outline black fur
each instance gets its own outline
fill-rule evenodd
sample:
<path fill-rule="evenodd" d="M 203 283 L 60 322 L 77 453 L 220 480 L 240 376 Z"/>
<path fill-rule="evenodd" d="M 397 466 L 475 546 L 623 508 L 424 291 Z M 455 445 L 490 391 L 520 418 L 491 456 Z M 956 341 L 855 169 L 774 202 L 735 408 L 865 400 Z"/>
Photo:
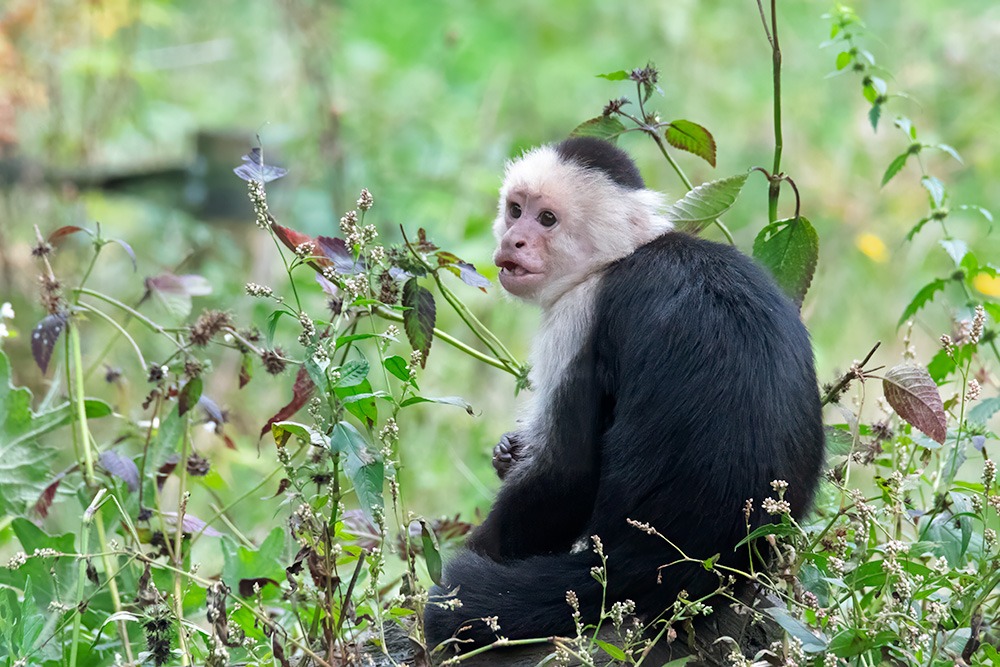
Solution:
<path fill-rule="evenodd" d="M 506 480 L 486 521 L 470 536 L 469 547 L 446 564 L 443 586 L 431 589 L 434 596 L 456 587 L 463 606 L 451 611 L 428 604 L 425 619 L 428 643 L 433 647 L 467 625 L 459 637 L 474 640 L 462 649 L 493 642 L 498 634 L 512 639 L 573 633 L 573 622 L 565 599 L 567 590 L 576 591 L 585 623 L 597 621 L 602 590 L 589 571 L 599 561 L 592 551 L 568 552 L 575 540 L 599 534 L 607 556 L 608 602 L 633 599 L 642 618 L 653 619 L 684 590 L 694 599 L 712 591 L 719 579 L 698 565 L 676 565 L 662 570 L 662 583 L 657 584 L 657 569 L 679 556 L 665 542 L 626 524 L 626 518 L 649 523 L 692 557 L 701 559 L 720 554 L 723 565 L 746 566 L 747 548 L 733 549 L 746 533 L 743 510 L 746 499 L 753 498 L 752 527 L 774 520 L 759 509 L 775 478 L 789 481 L 786 497 L 798 517 L 809 507 L 824 457 L 821 411 L 809 338 L 796 309 L 760 267 L 733 248 L 670 231 L 607 268 L 596 303 L 595 327 L 559 390 L 545 442 L 526 444 L 539 450 Z M 473 618 L 499 616 L 499 634 Z"/>
<path fill-rule="evenodd" d="M 592 137 L 574 137 L 565 140 L 555 146 L 556 151 L 562 160 L 579 164 L 584 167 L 601 171 L 613 181 L 627 189 L 634 190 L 643 189 L 645 185 L 640 173 L 632 158 L 625 151 L 606 141 Z"/>

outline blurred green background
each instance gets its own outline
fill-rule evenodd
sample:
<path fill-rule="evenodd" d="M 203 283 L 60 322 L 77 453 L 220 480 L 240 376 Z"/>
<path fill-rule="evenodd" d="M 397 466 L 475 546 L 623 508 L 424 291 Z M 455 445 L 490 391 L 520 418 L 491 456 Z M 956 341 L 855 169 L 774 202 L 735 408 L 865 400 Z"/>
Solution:
<path fill-rule="evenodd" d="M 44 313 L 36 301 L 38 267 L 29 255 L 37 224 L 43 235 L 62 225 L 102 226 L 106 235 L 129 241 L 139 257 L 136 275 L 125 253 L 108 248 L 90 284 L 132 304 L 143 294 L 142 278 L 167 270 L 205 275 L 215 288 L 195 306 L 230 309 L 241 323 L 262 323 L 270 310 L 242 294 L 248 280 L 282 289 L 283 272 L 269 239 L 254 227 L 243 184 L 230 171 L 259 134 L 268 161 L 289 168 L 289 176 L 269 186 L 269 207 L 280 223 L 311 234 L 337 234 L 337 221 L 367 186 L 377 201 L 369 216 L 388 242 L 424 226 L 431 240 L 465 258 L 492 279 L 490 225 L 504 161 L 526 147 L 563 138 L 577 123 L 599 114 L 607 99 L 633 93 L 630 85 L 594 78 L 601 73 L 656 63 L 664 95 L 650 101 L 664 119 L 688 118 L 712 130 L 719 147 L 717 170 L 686 153 L 676 156 L 695 183 L 772 163 L 770 53 L 753 0 L 648 2 L 552 1 L 384 1 L 6 0 L 0 16 L 0 298 L 14 303 L 16 336 L 3 341 L 19 382 L 44 396 L 61 370 L 40 374 L 29 356 L 29 331 Z M 872 131 L 857 75 L 831 76 L 838 48 L 821 46 L 829 38 L 828 1 L 782 0 L 780 35 L 784 56 L 785 170 L 798 182 L 803 209 L 820 232 L 820 263 L 802 312 L 814 339 L 820 376 L 827 381 L 881 340 L 880 363 L 895 364 L 901 348 L 895 322 L 920 286 L 953 270 L 951 260 L 937 245 L 942 232 L 930 226 L 910 244 L 903 237 L 928 208 L 913 161 L 885 188 L 878 187 L 885 167 L 909 142 L 890 122 L 897 112 L 913 118 L 924 140 L 948 142 L 963 155 L 964 165 L 938 152 L 923 155 L 929 169 L 947 183 L 955 202 L 1000 208 L 1000 6 L 993 0 L 878 0 L 853 4 L 869 28 L 860 43 L 873 52 L 894 94 L 876 134 Z M 406 411 L 402 428 L 403 487 L 409 509 L 428 516 L 486 509 L 497 483 L 489 464 L 490 449 L 515 416 L 514 379 L 438 343 L 419 382 L 426 395 L 463 395 L 476 408 L 476 418 L 442 405 Z M 237 390 L 238 355 L 221 354 L 205 391 L 231 411 L 235 453 L 207 432 L 197 446 L 214 464 L 207 483 L 223 502 L 239 496 L 274 465 L 271 442 L 255 439 L 263 421 L 290 397 L 291 376 L 277 382 L 262 375 L 242 391 Z M 493 290 L 483 295 L 456 282 L 455 288 L 523 360 L 537 314 Z M 88 391 L 130 412 L 145 393 L 145 373 L 121 345 L 105 360 L 125 373 L 122 385 L 103 384 L 98 371 Z M 726 220 L 746 252 L 766 219 L 766 186 L 755 176 Z M 961 301 L 949 292 L 919 314 L 914 336 L 921 360 L 928 361 Z M 620 143 L 635 156 L 650 186 L 680 197 L 685 190 L 648 140 L 629 134 Z M 955 213 L 949 227 L 987 262 L 1000 259 L 998 235 L 975 213 Z M 278 521 L 281 498 L 244 504 L 240 528 L 259 537 Z M 88 258 L 86 240 L 79 234 L 59 247 L 55 270 L 71 284 Z M 94 361 L 112 330 L 92 320 L 84 342 L 85 362 Z M 467 340 L 458 320 L 442 308 L 440 326 Z M 102 424 L 109 443 L 122 424 Z M 317 288 L 302 276 L 316 304 L 323 304 Z M 784 216 L 792 213 L 790 192 L 781 199 Z M 154 359 L 161 343 L 149 341 L 146 354 Z"/>

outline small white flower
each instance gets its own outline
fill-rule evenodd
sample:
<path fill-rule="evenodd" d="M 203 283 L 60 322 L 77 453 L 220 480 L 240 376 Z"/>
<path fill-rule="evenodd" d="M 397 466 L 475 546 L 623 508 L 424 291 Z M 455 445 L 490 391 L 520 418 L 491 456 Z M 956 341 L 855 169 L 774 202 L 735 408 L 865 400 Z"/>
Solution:
<path fill-rule="evenodd" d="M 16 316 L 12 306 L 10 302 L 4 302 L 0 307 L 0 319 L 12 319 Z"/>
<path fill-rule="evenodd" d="M 0 322 L 0 339 L 5 338 L 10 336 L 10 333 L 5 323 Z"/>

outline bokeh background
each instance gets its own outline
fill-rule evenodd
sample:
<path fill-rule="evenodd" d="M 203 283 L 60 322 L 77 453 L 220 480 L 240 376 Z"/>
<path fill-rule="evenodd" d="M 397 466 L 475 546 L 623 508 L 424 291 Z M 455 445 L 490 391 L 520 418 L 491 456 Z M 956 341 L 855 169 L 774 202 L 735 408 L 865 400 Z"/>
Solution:
<path fill-rule="evenodd" d="M 526 147 L 563 138 L 577 123 L 599 114 L 606 101 L 634 90 L 594 75 L 656 63 L 664 95 L 649 102 L 665 119 L 686 118 L 708 127 L 719 145 L 716 170 L 689 154 L 676 157 L 696 183 L 772 163 L 771 61 L 753 0 L 614 3 L 600 0 L 394 1 L 6 0 L 0 10 L 0 298 L 16 308 L 3 349 L 11 356 L 17 382 L 31 387 L 37 398 L 62 394 L 59 368 L 43 377 L 30 358 L 28 334 L 44 313 L 36 301 L 38 268 L 29 255 L 37 224 L 43 235 L 64 224 L 85 226 L 128 241 L 139 255 L 137 274 L 124 252 L 105 251 L 90 284 L 132 304 L 143 294 L 143 277 L 170 270 L 207 276 L 214 289 L 195 306 L 229 309 L 241 321 L 263 323 L 269 309 L 243 295 L 248 280 L 283 289 L 283 271 L 269 239 L 254 226 L 243 184 L 230 171 L 259 136 L 268 161 L 288 168 L 289 176 L 269 186 L 270 209 L 279 222 L 310 234 L 337 234 L 337 221 L 367 186 L 377 201 L 369 216 L 389 243 L 422 226 L 431 238 L 495 279 L 489 229 L 504 161 Z M 922 139 L 954 145 L 965 162 L 928 151 L 924 164 L 947 184 L 955 202 L 1000 208 L 1000 6 L 992 0 L 871 0 L 853 3 L 868 28 L 859 41 L 872 52 L 893 95 L 876 133 L 856 74 L 833 75 L 838 47 L 829 46 L 831 2 L 782 0 L 780 35 L 784 59 L 785 170 L 799 185 L 803 209 L 820 234 L 820 263 L 802 312 L 813 336 L 820 376 L 827 381 L 882 339 L 881 363 L 896 364 L 901 348 L 897 319 L 919 287 L 954 270 L 933 225 L 908 243 L 904 235 L 928 209 L 914 161 L 883 189 L 881 174 L 909 142 L 890 121 L 901 112 L 914 120 Z M 490 449 L 515 416 L 514 379 L 437 343 L 420 382 L 426 395 L 462 395 L 476 408 L 475 418 L 443 405 L 407 411 L 402 424 L 403 487 L 409 509 L 428 516 L 460 513 L 468 519 L 487 506 L 498 483 L 489 464 Z M 199 435 L 198 450 L 214 464 L 205 484 L 220 503 L 239 496 L 273 465 L 273 443 L 256 441 L 262 422 L 290 397 L 290 382 L 261 378 L 237 390 L 238 355 L 220 354 L 205 391 L 231 412 L 235 452 L 209 432 Z M 492 289 L 486 295 L 456 282 L 454 288 L 522 359 L 538 316 Z M 144 372 L 122 348 L 99 362 L 89 392 L 133 412 L 146 391 Z M 917 317 L 913 340 L 925 362 L 962 307 L 959 295 L 946 292 Z M 766 219 L 766 185 L 754 176 L 726 221 L 746 252 Z M 951 234 L 967 241 L 982 261 L 1000 262 L 1000 235 L 978 214 L 960 211 L 949 220 Z M 650 186 L 681 197 L 684 189 L 649 141 L 631 134 L 620 141 L 635 156 Z M 241 529 L 258 537 L 280 520 L 281 497 L 242 505 Z M 55 268 L 71 282 L 89 258 L 87 238 L 78 234 L 60 246 Z M 95 362 L 112 330 L 94 321 L 84 342 L 85 363 Z M 457 318 L 441 308 L 439 326 L 469 341 Z M 101 384 L 103 363 L 124 373 L 119 384 Z M 318 305 L 323 298 L 305 275 L 301 283 Z M 792 214 L 790 193 L 785 192 L 781 211 Z"/>

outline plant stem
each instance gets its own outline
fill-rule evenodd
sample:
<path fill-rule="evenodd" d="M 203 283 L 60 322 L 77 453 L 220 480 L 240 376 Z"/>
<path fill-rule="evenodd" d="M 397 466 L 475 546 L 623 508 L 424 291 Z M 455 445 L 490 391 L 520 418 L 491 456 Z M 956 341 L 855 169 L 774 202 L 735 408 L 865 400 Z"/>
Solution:
<path fill-rule="evenodd" d="M 122 606 L 116 578 L 120 569 L 112 570 L 112 561 L 111 554 L 105 550 L 108 544 L 102 515 L 99 508 L 95 515 L 95 522 L 102 551 L 102 560 L 114 609 L 116 613 L 122 612 Z M 134 659 L 125 620 L 119 620 L 116 624 L 125 652 L 127 664 L 134 664 Z"/>
<path fill-rule="evenodd" d="M 168 331 L 133 308 L 109 296 L 97 291 L 86 288 L 79 288 L 73 291 L 75 291 L 81 294 L 85 294 L 106 302 L 117 307 L 140 321 L 153 331 L 163 335 L 182 351 L 184 349 L 183 345 L 171 336 Z"/>
<path fill-rule="evenodd" d="M 133 350 L 138 358 L 141 368 L 146 371 L 148 367 L 140 349 L 134 339 L 128 335 L 124 327 L 111 317 L 102 311 L 94 307 L 84 303 L 77 303 L 78 307 L 101 318 L 117 330 L 119 334 L 125 337 L 131 345 Z M 101 361 L 97 360 L 85 374 L 85 378 L 89 376 Z M 115 340 L 113 336 L 110 342 L 114 344 Z M 102 359 L 106 352 L 101 355 Z"/>
<path fill-rule="evenodd" d="M 74 420 L 80 445 L 82 449 L 84 461 L 84 479 L 87 487 L 93 487 L 95 483 L 93 454 L 92 450 L 86 414 L 83 380 L 83 368 L 79 332 L 76 323 L 71 320 L 67 323 L 67 333 L 70 350 L 70 364 L 73 383 L 71 390 L 72 400 L 76 409 L 76 415 Z"/>
<path fill-rule="evenodd" d="M 480 361 L 494 367 L 507 372 L 518 378 L 519 374 L 502 361 L 480 352 L 440 330 L 434 327 L 433 332 L 434 337 L 438 338 L 459 350 Z M 387 308 L 379 306 L 374 309 L 374 313 L 380 317 L 391 321 L 403 323 L 403 316 Z"/>
<path fill-rule="evenodd" d="M 774 156 L 768 193 L 768 218 L 770 223 L 777 221 L 777 213 L 780 194 L 780 180 L 778 176 L 780 172 L 783 143 L 781 103 L 781 69 L 782 57 L 778 35 L 777 20 L 776 0 L 770 0 L 770 30 L 768 30 L 767 20 L 760 0 L 757 2 L 772 51 L 773 109 L 774 142 Z"/>

